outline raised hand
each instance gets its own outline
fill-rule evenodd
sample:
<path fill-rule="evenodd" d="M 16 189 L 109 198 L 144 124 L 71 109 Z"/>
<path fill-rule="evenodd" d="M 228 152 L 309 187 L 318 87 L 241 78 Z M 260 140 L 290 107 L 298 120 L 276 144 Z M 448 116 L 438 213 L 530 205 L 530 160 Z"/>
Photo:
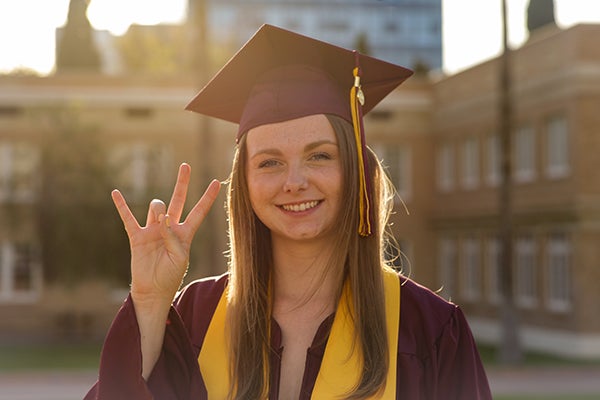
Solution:
<path fill-rule="evenodd" d="M 132 277 L 131 294 L 137 309 L 140 304 L 170 304 L 187 270 L 190 248 L 193 237 L 212 205 L 219 192 L 220 184 L 216 179 L 210 183 L 204 194 L 189 213 L 183 222 L 180 222 L 189 185 L 191 168 L 188 164 L 181 164 L 176 183 L 168 208 L 161 200 L 154 200 L 150 203 L 145 226 L 141 227 L 129 208 L 122 194 L 118 190 L 112 191 L 112 198 L 122 220 L 129 239 L 131 251 L 131 269 Z"/>
<path fill-rule="evenodd" d="M 118 190 L 112 191 L 112 197 L 126 230 L 129 239 L 131 251 L 131 268 L 132 278 L 131 293 L 140 335 L 140 348 L 142 356 L 142 378 L 147 379 L 159 357 L 164 337 L 166 321 L 170 306 L 187 270 L 190 248 L 193 237 L 212 205 L 220 189 L 220 182 L 213 180 L 183 222 L 180 222 L 190 180 L 191 167 L 185 163 L 180 166 L 177 181 L 168 208 L 159 200 L 154 200 L 150 203 L 145 226 L 140 226 Z"/>

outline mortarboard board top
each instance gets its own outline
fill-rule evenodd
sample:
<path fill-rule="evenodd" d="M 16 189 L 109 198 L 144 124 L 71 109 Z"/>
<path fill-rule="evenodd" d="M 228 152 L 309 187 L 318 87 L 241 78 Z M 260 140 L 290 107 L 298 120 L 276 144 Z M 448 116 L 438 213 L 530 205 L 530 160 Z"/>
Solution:
<path fill-rule="evenodd" d="M 354 82 L 353 70 L 356 65 L 355 52 L 270 25 L 263 25 L 254 35 L 226 64 L 192 100 L 185 109 L 240 124 L 239 135 L 256 126 L 314 114 L 328 113 L 338 115 L 352 123 L 349 94 Z M 365 114 L 378 104 L 383 98 L 412 74 L 411 70 L 362 54 L 358 56 L 361 72 L 360 82 L 365 99 L 361 112 Z"/>

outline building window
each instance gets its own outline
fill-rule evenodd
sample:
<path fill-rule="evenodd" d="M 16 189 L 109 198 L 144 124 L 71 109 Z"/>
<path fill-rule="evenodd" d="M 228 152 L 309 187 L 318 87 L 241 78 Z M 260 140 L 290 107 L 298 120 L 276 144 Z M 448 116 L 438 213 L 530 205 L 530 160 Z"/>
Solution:
<path fill-rule="evenodd" d="M 440 22 L 436 19 L 437 20 L 430 21 L 429 26 L 429 32 L 431 36 L 432 37 L 436 37 L 440 35 L 441 31 L 441 26 Z"/>
<path fill-rule="evenodd" d="M 449 143 L 445 143 L 439 147 L 437 157 L 437 186 L 440 191 L 445 192 L 451 191 L 455 186 L 454 177 L 455 159 L 453 146 Z"/>
<path fill-rule="evenodd" d="M 9 198 L 11 192 L 12 180 L 12 158 L 11 145 L 8 143 L 0 143 L 0 200 L 5 200 Z"/>
<path fill-rule="evenodd" d="M 2 242 L 0 245 L 0 300 L 3 302 L 31 302 L 36 300 L 41 292 L 42 278 L 42 273 L 38 255 L 35 247 L 31 243 L 19 242 Z"/>
<path fill-rule="evenodd" d="M 532 182 L 535 178 L 535 158 L 536 154 L 535 149 L 535 139 L 534 130 L 530 127 L 522 127 L 517 131 L 515 145 L 515 180 L 521 183 Z"/>
<path fill-rule="evenodd" d="M 398 22 L 393 20 L 391 21 L 386 21 L 383 25 L 383 31 L 387 34 L 396 34 L 399 30 L 400 32 L 400 26 Z"/>
<path fill-rule="evenodd" d="M 537 303 L 537 283 L 536 278 L 537 274 L 536 259 L 536 246 L 532 237 L 526 236 L 518 239 L 516 243 L 516 267 L 517 271 L 516 282 L 516 299 L 518 304 L 524 308 L 533 308 Z"/>
<path fill-rule="evenodd" d="M 565 312 L 570 310 L 571 306 L 571 273 L 570 261 L 571 250 L 570 243 L 565 234 L 555 234 L 550 237 L 547 246 L 546 253 L 547 272 L 546 276 L 547 280 L 547 305 L 550 310 L 558 312 Z"/>
<path fill-rule="evenodd" d="M 478 143 L 476 138 L 472 137 L 464 140 L 462 147 L 461 161 L 462 167 L 461 181 L 463 189 L 474 189 L 479 183 L 479 158 Z"/>
<path fill-rule="evenodd" d="M 173 164 L 174 160 L 172 148 L 165 146 L 152 146 L 148 143 L 138 142 L 127 144 L 120 144 L 112 150 L 110 162 L 117 179 L 117 184 L 122 192 L 127 196 L 131 196 L 135 200 L 140 200 L 146 196 L 151 190 L 154 193 L 159 193 L 170 185 L 176 171 Z"/>
<path fill-rule="evenodd" d="M 36 189 L 36 174 L 38 169 L 40 158 L 39 149 L 26 143 L 12 142 L 0 142 L 0 201 L 10 200 L 30 202 L 34 200 Z"/>
<path fill-rule="evenodd" d="M 110 163 L 114 171 L 117 178 L 117 184 L 119 188 L 124 195 L 131 198 L 135 201 L 140 200 L 145 196 L 146 192 L 148 176 L 147 171 L 148 167 L 147 160 L 147 146 L 143 143 L 133 143 L 129 144 L 120 144 L 113 148 L 110 155 L 111 158 Z"/>
<path fill-rule="evenodd" d="M 387 167 L 389 175 L 398 193 L 403 200 L 407 202 L 410 198 L 412 193 L 412 183 L 411 152 L 409 147 L 398 145 L 390 145 L 382 148 L 380 152 L 383 154 L 383 164 Z"/>
<path fill-rule="evenodd" d="M 480 259 L 480 245 L 478 240 L 474 238 L 468 238 L 463 241 L 462 252 L 463 281 L 462 292 L 463 298 L 467 300 L 475 300 L 479 299 L 481 291 Z"/>
<path fill-rule="evenodd" d="M 502 294 L 502 262 L 501 243 L 498 238 L 491 238 L 488 242 L 486 248 L 486 254 L 485 261 L 486 259 L 487 282 L 487 292 L 490 303 L 495 304 L 500 303 L 503 297 Z"/>
<path fill-rule="evenodd" d="M 338 20 L 328 19 L 326 20 L 322 20 L 319 24 L 319 28 L 324 31 L 335 32 L 350 32 L 350 27 L 347 20 Z"/>
<path fill-rule="evenodd" d="M 569 159 L 569 136 L 567 119 L 561 116 L 551 118 L 548 122 L 547 126 L 546 155 L 546 174 L 548 178 L 555 179 L 563 178 L 568 175 L 570 170 Z"/>
<path fill-rule="evenodd" d="M 501 153 L 500 148 L 500 139 L 499 135 L 489 135 L 486 140 L 486 181 L 488 185 L 493 186 L 497 186 L 500 181 Z"/>
<path fill-rule="evenodd" d="M 456 242 L 454 239 L 446 238 L 442 238 L 438 244 L 438 262 L 440 277 L 439 275 L 441 292 L 447 299 L 451 299 L 456 293 L 456 284 L 455 280 L 457 275 L 457 255 Z"/>

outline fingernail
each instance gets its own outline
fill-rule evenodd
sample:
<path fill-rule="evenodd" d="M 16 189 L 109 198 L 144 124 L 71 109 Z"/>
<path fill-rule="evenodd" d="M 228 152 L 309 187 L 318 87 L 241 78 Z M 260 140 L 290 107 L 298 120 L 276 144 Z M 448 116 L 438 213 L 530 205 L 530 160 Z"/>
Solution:
<path fill-rule="evenodd" d="M 165 222 L 167 226 L 168 227 L 170 228 L 171 227 L 170 224 L 170 219 L 168 215 L 165 215 Z"/>

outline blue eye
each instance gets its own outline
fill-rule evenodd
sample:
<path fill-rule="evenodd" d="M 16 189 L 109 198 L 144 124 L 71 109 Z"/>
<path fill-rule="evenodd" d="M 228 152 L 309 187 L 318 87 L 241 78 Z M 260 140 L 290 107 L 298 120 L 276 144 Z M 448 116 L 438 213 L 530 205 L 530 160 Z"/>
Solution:
<path fill-rule="evenodd" d="M 313 160 L 330 160 L 331 158 L 331 157 L 328 153 L 324 152 L 318 152 L 320 153 L 316 153 L 312 154 L 310 158 Z"/>

